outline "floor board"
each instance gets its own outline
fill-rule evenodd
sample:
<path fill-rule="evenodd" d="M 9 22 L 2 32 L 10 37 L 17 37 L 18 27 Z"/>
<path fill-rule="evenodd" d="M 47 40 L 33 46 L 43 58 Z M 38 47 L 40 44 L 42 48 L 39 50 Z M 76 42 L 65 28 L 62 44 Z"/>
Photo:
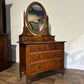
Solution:
<path fill-rule="evenodd" d="M 62 71 L 50 71 L 39 74 L 35 77 L 32 78 L 32 83 L 30 84 L 84 84 L 84 71 L 78 70 L 66 69 L 66 70 L 63 78 L 60 72 Z M 0 84 L 26 84 L 25 76 L 22 76 L 24 77 L 20 79 L 19 76 L 19 65 L 20 64 L 16 63 L 14 64 L 8 69 L 4 71 L 0 72 Z"/>

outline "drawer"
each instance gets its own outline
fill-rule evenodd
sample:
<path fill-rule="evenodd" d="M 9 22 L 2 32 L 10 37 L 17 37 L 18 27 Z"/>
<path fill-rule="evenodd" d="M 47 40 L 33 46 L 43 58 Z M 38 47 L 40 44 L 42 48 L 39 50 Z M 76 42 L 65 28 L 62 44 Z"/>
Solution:
<path fill-rule="evenodd" d="M 61 64 L 62 64 L 61 60 L 56 60 L 48 62 L 48 69 L 52 69 L 50 70 L 54 69 L 58 69 L 61 68 Z"/>
<path fill-rule="evenodd" d="M 56 43 L 52 44 L 49 44 L 48 46 L 48 50 L 63 50 L 63 43 Z"/>
<path fill-rule="evenodd" d="M 48 63 L 46 61 L 45 63 L 41 63 L 30 65 L 30 73 L 32 73 L 39 72 L 37 73 L 45 71 L 48 69 Z"/>
<path fill-rule="evenodd" d="M 40 53 L 36 54 L 30 54 L 29 57 L 30 62 L 42 61 L 43 60 L 49 59 L 49 54 L 48 53 L 44 53 L 38 54 Z"/>
<path fill-rule="evenodd" d="M 62 58 L 63 56 L 63 51 L 54 51 L 56 52 L 51 52 L 49 58 L 51 59 L 58 58 Z"/>
<path fill-rule="evenodd" d="M 32 52 L 42 51 L 46 51 L 47 49 L 47 45 L 30 45 L 29 47 L 29 51 Z"/>
<path fill-rule="evenodd" d="M 26 42 L 31 41 L 31 37 L 25 37 L 27 36 L 23 37 L 23 38 L 19 40 L 21 41 L 25 41 Z"/>

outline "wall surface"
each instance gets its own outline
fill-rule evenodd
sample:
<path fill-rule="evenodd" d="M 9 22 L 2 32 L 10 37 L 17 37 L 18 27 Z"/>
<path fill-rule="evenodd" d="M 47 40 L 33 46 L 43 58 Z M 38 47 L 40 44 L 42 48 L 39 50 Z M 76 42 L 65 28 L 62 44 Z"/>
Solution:
<path fill-rule="evenodd" d="M 51 29 L 51 34 L 56 36 L 56 40 L 67 41 L 65 47 L 65 67 L 67 68 L 71 68 L 84 70 L 84 61 L 83 63 L 84 57 L 84 0 L 6 0 L 6 5 L 11 4 L 12 4 L 11 8 L 10 9 L 11 25 L 11 43 L 12 45 L 16 45 L 16 60 L 18 63 L 19 59 L 19 46 L 17 42 L 20 39 L 18 38 L 21 33 L 22 33 L 23 29 L 23 14 L 25 10 L 26 12 L 27 7 L 31 2 L 36 1 L 40 2 L 45 8 L 48 16 L 49 16 L 49 21 Z"/>

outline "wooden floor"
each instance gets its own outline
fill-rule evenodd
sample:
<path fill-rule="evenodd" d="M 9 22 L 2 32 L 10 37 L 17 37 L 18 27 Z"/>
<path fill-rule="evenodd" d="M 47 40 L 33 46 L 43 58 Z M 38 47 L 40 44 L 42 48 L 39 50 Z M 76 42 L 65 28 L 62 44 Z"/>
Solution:
<path fill-rule="evenodd" d="M 62 76 L 60 72 L 56 71 L 51 71 L 44 73 L 42 73 L 33 78 L 32 79 L 32 83 L 30 84 L 84 84 L 84 71 L 76 70 L 67 69 L 65 72 L 63 79 Z M 0 84 L 26 84 L 25 76 L 22 76 L 24 77 L 20 79 L 19 76 L 19 65 L 20 64 L 16 63 L 14 64 L 8 69 L 4 71 L 0 72 Z"/>

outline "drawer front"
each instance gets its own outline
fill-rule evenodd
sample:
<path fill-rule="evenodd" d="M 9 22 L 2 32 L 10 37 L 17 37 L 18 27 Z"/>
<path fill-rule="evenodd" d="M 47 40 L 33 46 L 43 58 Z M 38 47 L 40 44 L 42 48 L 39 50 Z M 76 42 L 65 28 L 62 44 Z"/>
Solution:
<path fill-rule="evenodd" d="M 29 58 L 30 62 L 34 62 L 43 60 L 43 56 L 41 55 L 35 54 L 33 54 L 29 56 Z"/>
<path fill-rule="evenodd" d="M 32 73 L 39 72 L 37 73 L 45 71 L 48 69 L 48 63 L 46 62 L 44 63 L 42 63 L 30 65 L 30 73 Z"/>
<path fill-rule="evenodd" d="M 57 43 L 53 44 L 49 44 L 48 46 L 48 50 L 63 50 L 63 43 Z"/>
<path fill-rule="evenodd" d="M 61 58 L 63 57 L 63 51 L 54 51 L 56 52 L 43 53 L 34 54 L 30 54 L 29 57 L 30 62 L 34 62 L 39 61 L 37 62 L 50 59 Z"/>
<path fill-rule="evenodd" d="M 62 64 L 61 60 L 56 60 L 48 62 L 48 69 L 52 69 L 50 70 L 54 69 L 58 69 L 61 68 L 61 64 Z"/>
<path fill-rule="evenodd" d="M 49 59 L 49 54 L 47 53 L 43 53 L 39 54 L 33 54 L 29 55 L 29 58 L 30 62 L 42 61 L 43 60 Z"/>
<path fill-rule="evenodd" d="M 46 51 L 47 49 L 47 45 L 30 45 L 29 51 L 32 52 L 42 51 Z"/>
<path fill-rule="evenodd" d="M 56 52 L 51 52 L 49 58 L 50 56 L 50 59 L 58 58 L 62 58 L 63 56 L 63 51 L 54 51 Z"/>
<path fill-rule="evenodd" d="M 31 37 L 23 37 L 22 40 L 26 42 L 29 41 L 31 41 Z"/>

